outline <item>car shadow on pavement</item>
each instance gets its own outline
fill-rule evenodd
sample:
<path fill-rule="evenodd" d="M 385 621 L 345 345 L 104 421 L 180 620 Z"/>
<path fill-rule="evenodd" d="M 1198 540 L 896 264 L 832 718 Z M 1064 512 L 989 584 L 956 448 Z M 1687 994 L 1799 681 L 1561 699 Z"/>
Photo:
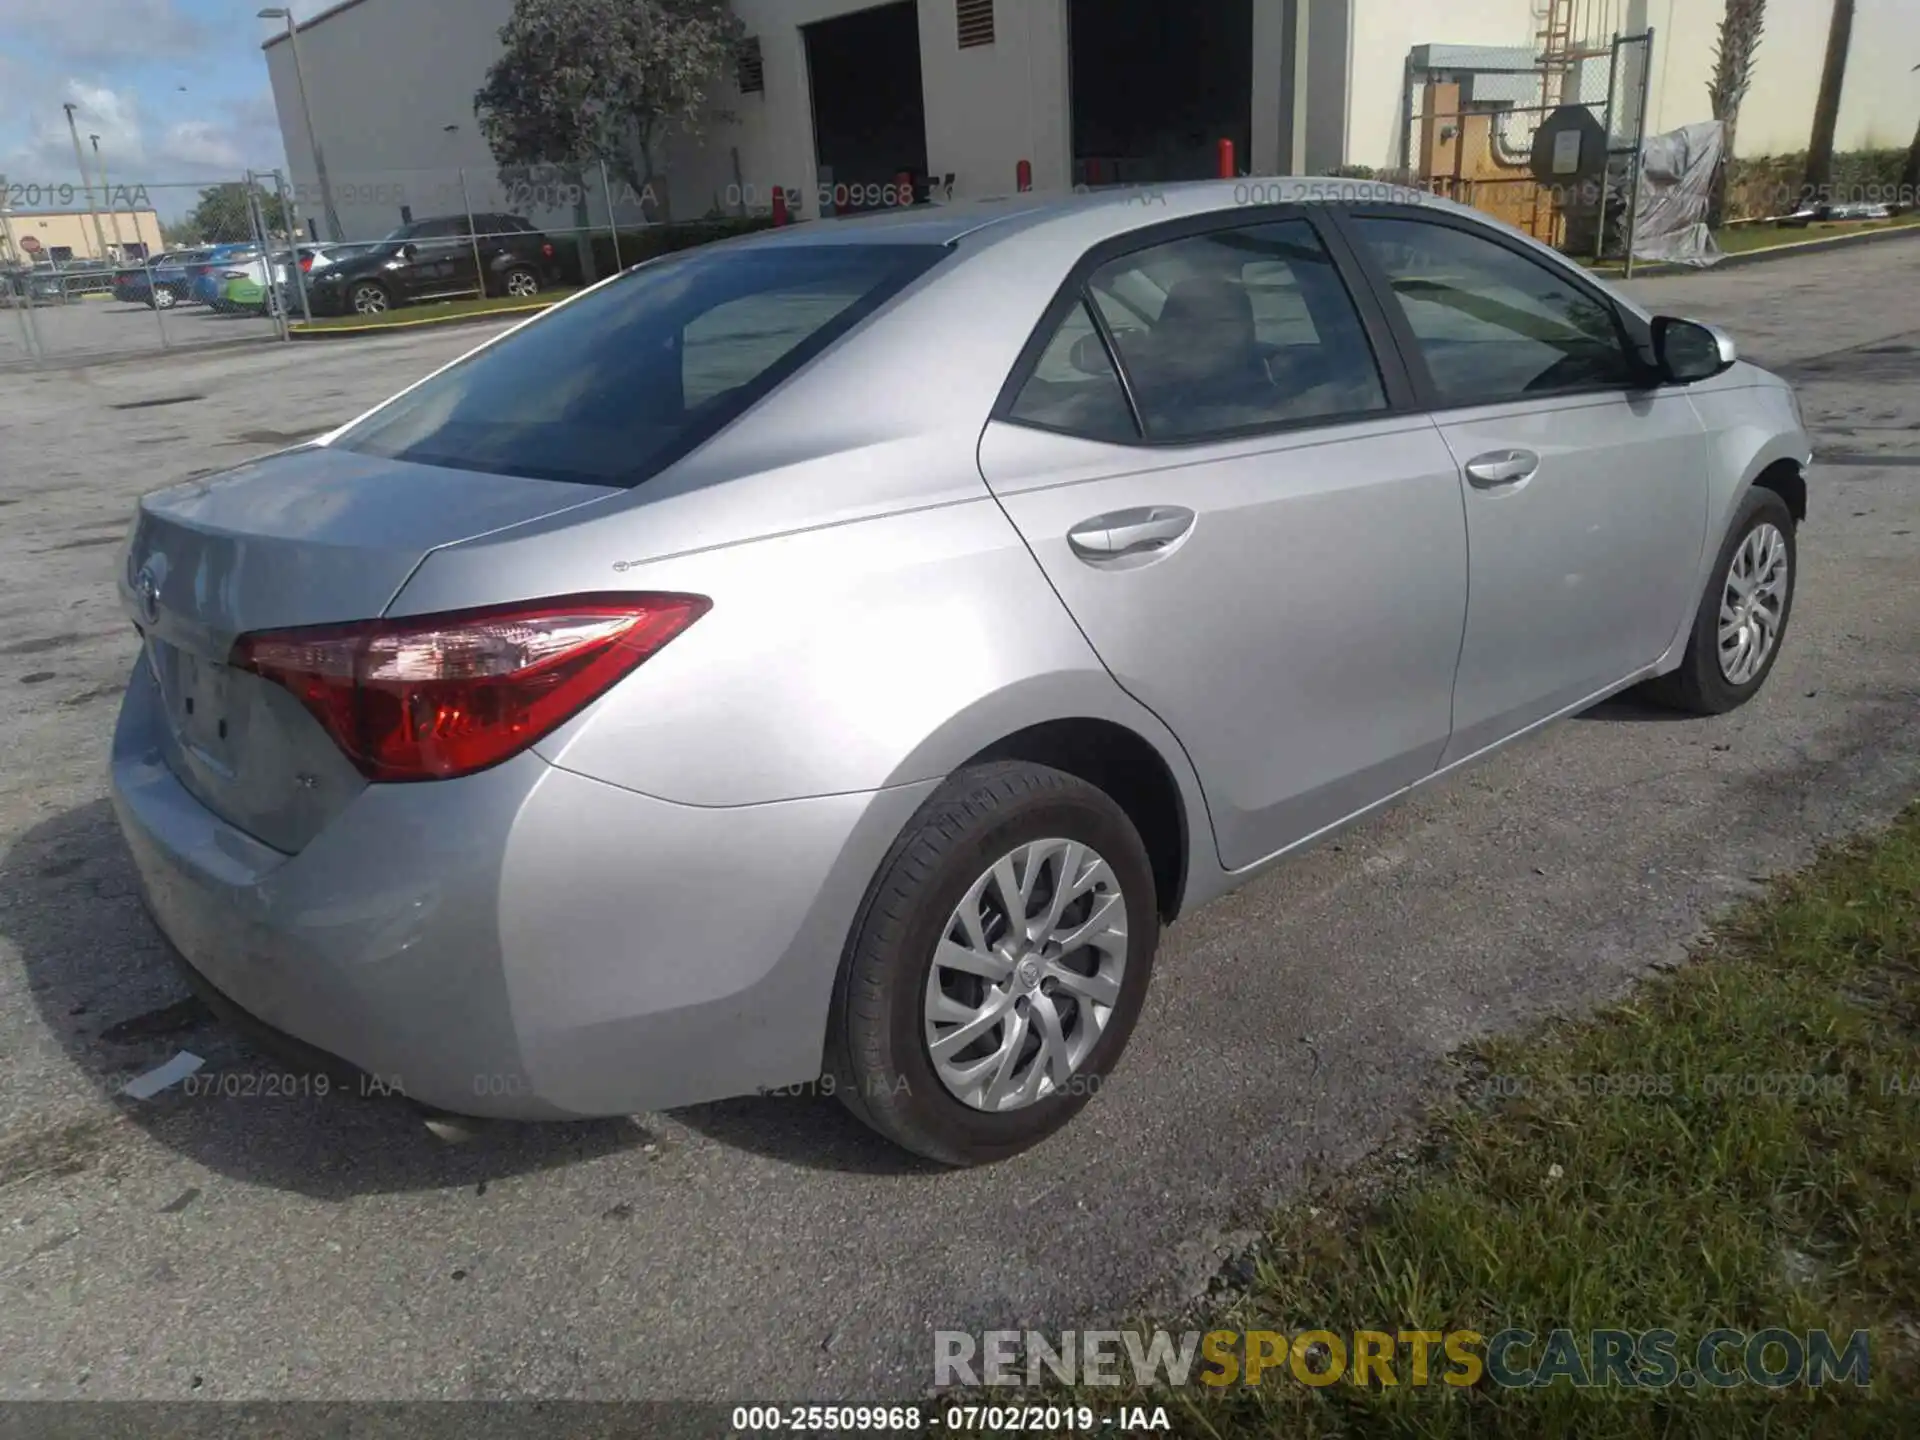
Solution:
<path fill-rule="evenodd" d="M 552 1124 L 484 1124 L 463 1144 L 448 1144 L 428 1131 L 418 1110 L 397 1099 L 359 1095 L 336 1083 L 293 1074 L 283 1060 L 266 1057 L 213 1017 L 191 993 L 139 899 L 135 872 L 108 803 L 102 799 L 43 820 L 0 857 L 0 934 L 18 950 L 28 989 L 48 1032 L 109 1105 L 160 1143 L 217 1173 L 321 1199 L 460 1186 L 573 1164 L 647 1144 L 653 1137 L 633 1119 Z M 177 1084 L 149 1101 L 122 1095 L 126 1082 L 167 1062 L 183 1049 L 206 1060 L 192 1088 Z"/>
<path fill-rule="evenodd" d="M 1627 691 L 1578 714 L 1575 718 L 1580 720 L 1619 723 L 1669 723 L 1685 721 L 1698 724 L 1700 717 L 1646 702 L 1634 697 L 1633 691 Z"/>
<path fill-rule="evenodd" d="M 942 1173 L 948 1168 L 899 1148 L 854 1117 L 840 1101 L 814 1087 L 800 1087 L 806 1093 L 736 1099 L 683 1108 L 670 1112 L 672 1118 L 718 1143 L 802 1168 L 877 1176 L 930 1175 Z"/>

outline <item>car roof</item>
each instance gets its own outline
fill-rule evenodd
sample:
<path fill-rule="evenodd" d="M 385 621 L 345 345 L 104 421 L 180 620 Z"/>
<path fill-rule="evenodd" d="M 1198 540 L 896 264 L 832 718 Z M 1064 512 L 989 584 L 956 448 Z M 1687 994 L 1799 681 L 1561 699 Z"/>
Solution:
<path fill-rule="evenodd" d="M 1120 234 L 1153 222 L 1254 205 L 1329 203 L 1426 203 L 1461 209 L 1426 193 L 1384 183 L 1321 177 L 1259 177 L 1242 180 L 1219 180 L 1081 190 L 1065 194 L 1020 193 L 809 221 L 776 230 L 754 232 L 741 245 L 891 243 L 952 244 L 959 242 L 994 243 L 1033 228 L 1065 222 L 1092 232 Z"/>

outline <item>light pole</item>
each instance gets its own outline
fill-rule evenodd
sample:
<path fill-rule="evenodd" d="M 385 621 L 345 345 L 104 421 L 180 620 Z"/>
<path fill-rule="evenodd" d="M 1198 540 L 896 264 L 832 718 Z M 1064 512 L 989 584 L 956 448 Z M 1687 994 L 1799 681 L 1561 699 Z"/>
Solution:
<path fill-rule="evenodd" d="M 296 74 L 296 82 L 318 182 L 322 193 L 322 207 L 330 234 L 328 238 L 339 240 L 343 235 L 327 173 L 323 150 L 315 128 L 297 38 L 297 26 L 290 10 L 284 7 L 268 7 L 258 11 L 258 18 L 283 20 Z"/>
<path fill-rule="evenodd" d="M 67 101 L 63 106 L 68 122 L 77 166 L 79 170 L 88 207 L 92 217 L 99 248 L 99 258 L 103 263 L 107 258 L 107 248 L 104 230 L 97 207 L 94 202 L 90 174 L 85 164 L 75 118 L 76 104 Z"/>
<path fill-rule="evenodd" d="M 110 185 L 99 145 L 100 138 L 98 134 L 90 134 L 89 139 L 95 156 L 96 166 L 101 178 L 103 197 L 106 201 L 114 235 L 115 249 L 121 252 L 120 259 L 125 260 L 125 246 L 121 230 L 118 223 L 118 211 L 113 202 Z"/>

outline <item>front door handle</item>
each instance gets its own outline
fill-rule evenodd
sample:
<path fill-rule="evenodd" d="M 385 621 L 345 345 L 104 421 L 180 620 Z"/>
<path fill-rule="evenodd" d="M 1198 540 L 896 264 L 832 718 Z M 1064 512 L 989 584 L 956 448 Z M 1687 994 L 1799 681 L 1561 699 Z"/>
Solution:
<path fill-rule="evenodd" d="M 1109 513 L 1078 523 L 1068 533 L 1069 546 L 1078 557 L 1095 565 L 1124 561 L 1142 562 L 1166 552 L 1190 532 L 1196 520 L 1195 512 L 1182 507 L 1154 506 Z"/>
<path fill-rule="evenodd" d="M 1531 478 L 1539 469 L 1540 457 L 1532 451 L 1513 449 L 1490 452 L 1471 461 L 1464 467 L 1470 482 L 1477 488 L 1488 489 L 1515 484 Z"/>

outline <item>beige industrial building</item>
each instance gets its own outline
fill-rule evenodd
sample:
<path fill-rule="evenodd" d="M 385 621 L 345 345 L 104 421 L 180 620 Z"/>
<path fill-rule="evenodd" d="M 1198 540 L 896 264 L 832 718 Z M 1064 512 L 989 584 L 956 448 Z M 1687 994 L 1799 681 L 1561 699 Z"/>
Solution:
<path fill-rule="evenodd" d="M 159 252 L 164 246 L 159 218 L 153 209 L 99 210 L 97 230 L 94 211 L 81 209 L 53 211 L 0 210 L 0 262 L 63 263 L 74 260 L 131 259 Z"/>

